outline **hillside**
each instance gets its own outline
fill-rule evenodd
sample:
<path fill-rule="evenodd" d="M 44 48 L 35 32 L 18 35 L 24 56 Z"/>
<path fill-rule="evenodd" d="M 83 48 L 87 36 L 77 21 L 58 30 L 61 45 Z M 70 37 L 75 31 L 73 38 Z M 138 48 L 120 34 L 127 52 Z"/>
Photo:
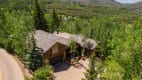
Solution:
<path fill-rule="evenodd" d="M 128 9 L 128 10 L 140 13 L 142 13 L 142 2 L 138 2 L 133 4 L 123 4 L 118 2 L 114 0 L 60 0 L 63 1 L 75 2 L 88 5 L 96 6 L 100 6 L 111 7 L 115 8 L 113 7 L 117 8 L 115 7 L 120 8 Z"/>
<path fill-rule="evenodd" d="M 129 4 L 125 7 L 128 9 L 132 11 L 135 11 L 139 13 L 142 13 L 142 1 L 140 2 L 138 2 L 134 4 Z"/>
<path fill-rule="evenodd" d="M 60 0 L 62 2 L 59 2 L 59 0 L 56 1 L 57 0 L 53 1 L 41 0 L 41 3 L 45 5 L 41 5 L 43 6 L 45 11 L 48 13 L 52 13 L 53 6 L 56 7 L 57 12 L 60 14 L 70 16 L 75 16 L 85 18 L 89 18 L 93 16 L 104 15 L 109 16 L 113 16 L 117 15 L 126 16 L 133 15 L 134 13 L 125 9 L 110 7 L 109 5 L 113 6 L 117 5 L 120 6 L 121 4 L 117 2 L 116 2 L 113 0 L 94 0 L 96 1 L 92 0 Z M 32 5 L 31 1 L 20 0 L 12 1 L 6 0 L 4 1 L 0 1 L 1 3 L 0 2 L 0 7 L 4 7 L 9 9 L 10 11 L 10 9 L 17 10 L 27 10 L 29 11 L 32 6 Z M 97 4 L 98 4 L 97 6 L 93 6 L 93 7 L 89 5 L 87 6 L 72 3 L 71 1 L 78 2 L 86 4 L 92 3 L 92 5 Z M 105 3 L 107 7 L 100 7 L 104 5 L 105 5 Z M 100 4 L 102 5 L 99 5 Z"/>
<path fill-rule="evenodd" d="M 56 2 L 59 3 L 59 2 L 63 3 L 61 2 L 66 3 L 77 3 L 89 6 L 100 6 L 114 8 L 120 8 L 129 10 L 134 12 L 141 13 L 142 13 L 142 2 L 138 2 L 133 4 L 123 4 L 118 2 L 114 0 L 42 0 L 40 1 L 44 3 L 44 4 L 49 3 Z M 28 0 L 30 1 L 25 0 L 27 1 L 23 0 L 19 0 L 13 1 L 6 0 L 4 1 L 0 1 L 0 7 L 5 7 L 10 8 L 21 9 L 26 8 L 29 4 L 30 6 L 30 2 L 32 1 Z"/>
<path fill-rule="evenodd" d="M 112 5 L 120 6 L 121 4 L 113 0 L 61 0 L 61 1 L 65 2 L 69 1 L 67 2 L 74 2 L 79 3 L 92 5 L 103 6 L 114 6 Z"/>

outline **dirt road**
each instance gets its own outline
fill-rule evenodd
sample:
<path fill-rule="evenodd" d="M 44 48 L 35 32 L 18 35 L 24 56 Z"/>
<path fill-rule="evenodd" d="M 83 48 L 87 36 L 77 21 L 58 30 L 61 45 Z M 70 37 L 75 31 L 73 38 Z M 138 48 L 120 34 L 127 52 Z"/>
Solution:
<path fill-rule="evenodd" d="M 5 50 L 1 49 L 0 50 L 0 67 L 2 74 L 1 73 L 0 76 L 2 75 L 2 80 L 24 80 L 24 76 L 20 67 L 13 57 L 6 52 Z"/>

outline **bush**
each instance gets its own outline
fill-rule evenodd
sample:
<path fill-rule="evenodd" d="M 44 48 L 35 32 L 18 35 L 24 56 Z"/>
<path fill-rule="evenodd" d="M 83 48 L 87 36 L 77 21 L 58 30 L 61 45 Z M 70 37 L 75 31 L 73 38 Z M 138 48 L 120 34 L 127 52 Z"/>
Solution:
<path fill-rule="evenodd" d="M 51 80 L 53 72 L 52 67 L 47 65 L 45 67 L 41 68 L 36 71 L 35 72 L 33 76 L 32 80 Z"/>

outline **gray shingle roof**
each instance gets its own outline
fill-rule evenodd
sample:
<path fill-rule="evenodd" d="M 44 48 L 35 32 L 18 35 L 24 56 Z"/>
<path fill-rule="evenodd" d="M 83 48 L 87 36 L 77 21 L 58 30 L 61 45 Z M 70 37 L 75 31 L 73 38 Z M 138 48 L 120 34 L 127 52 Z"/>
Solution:
<path fill-rule="evenodd" d="M 80 44 L 82 47 L 88 48 L 88 49 L 94 49 L 97 46 L 97 44 L 95 40 L 91 39 L 88 38 L 88 39 L 85 39 L 84 36 L 81 35 L 73 35 L 73 34 L 69 34 L 69 33 L 59 33 L 59 34 L 56 34 L 58 36 L 69 40 L 68 41 L 72 39 L 72 40 L 75 40 L 77 43 Z M 55 34 L 55 33 L 54 33 Z"/>
<path fill-rule="evenodd" d="M 52 47 L 57 43 L 60 43 L 67 46 L 68 45 L 70 40 L 74 40 L 83 47 L 90 49 L 94 49 L 97 45 L 96 41 L 92 39 L 84 39 L 84 37 L 80 35 L 74 35 L 67 33 L 63 33 L 55 34 L 57 33 L 51 34 L 42 30 L 36 30 L 34 37 L 35 37 L 37 46 L 38 47 L 42 49 L 43 49 L 43 51 L 44 53 Z M 82 40 L 85 40 L 85 44 L 84 46 L 84 41 Z"/>
<path fill-rule="evenodd" d="M 67 44 L 67 40 L 61 37 L 51 34 L 41 30 L 38 30 L 36 31 L 34 36 L 36 41 L 37 47 L 41 48 L 42 50 L 43 48 L 43 52 L 46 52 L 48 50 L 58 42 L 65 45 Z"/>

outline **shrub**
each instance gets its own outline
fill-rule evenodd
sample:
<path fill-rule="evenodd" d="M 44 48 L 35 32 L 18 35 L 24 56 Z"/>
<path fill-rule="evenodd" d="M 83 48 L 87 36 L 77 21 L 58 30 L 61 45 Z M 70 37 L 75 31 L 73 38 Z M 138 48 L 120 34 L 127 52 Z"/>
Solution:
<path fill-rule="evenodd" d="M 32 80 L 51 80 L 53 72 L 52 67 L 47 65 L 45 67 L 41 68 L 36 71 L 35 72 L 33 76 Z"/>

